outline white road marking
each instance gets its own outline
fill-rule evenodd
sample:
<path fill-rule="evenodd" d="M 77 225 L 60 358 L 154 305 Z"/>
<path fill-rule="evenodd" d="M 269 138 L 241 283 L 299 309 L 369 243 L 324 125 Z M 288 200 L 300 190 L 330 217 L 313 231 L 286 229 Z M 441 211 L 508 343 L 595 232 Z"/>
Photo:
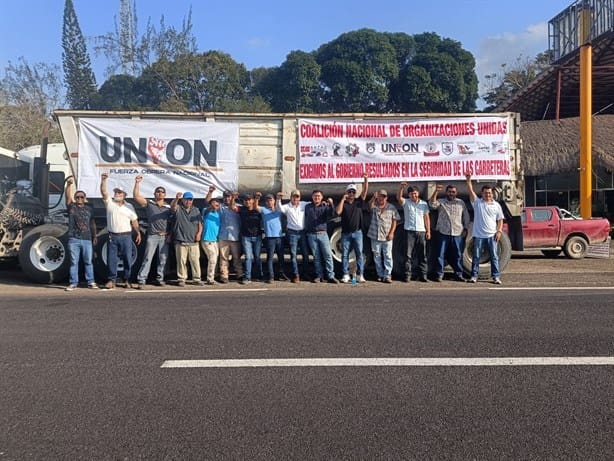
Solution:
<path fill-rule="evenodd" d="M 483 366 L 614 366 L 614 357 L 602 356 L 595 357 L 488 357 L 466 358 L 323 358 L 247 359 L 209 360 L 165 360 L 160 368 L 227 368 L 250 367 L 436 367 L 446 367 L 461 366 L 466 367 Z"/>

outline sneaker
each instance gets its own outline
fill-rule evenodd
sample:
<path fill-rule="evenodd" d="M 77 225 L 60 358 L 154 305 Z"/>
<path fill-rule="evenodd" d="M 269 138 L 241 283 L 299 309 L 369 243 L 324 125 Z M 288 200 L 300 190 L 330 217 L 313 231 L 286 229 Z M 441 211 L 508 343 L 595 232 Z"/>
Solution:
<path fill-rule="evenodd" d="M 197 280 L 193 282 L 195 285 L 200 286 L 204 286 L 205 284 L 205 282 L 201 280 Z"/>
<path fill-rule="evenodd" d="M 265 279 L 265 283 L 270 284 L 271 284 L 275 281 L 274 280 L 273 278 L 268 278 L 270 279 Z"/>
<path fill-rule="evenodd" d="M 466 279 L 461 275 L 456 275 L 455 278 L 456 281 L 461 282 L 466 282 Z"/>
<path fill-rule="evenodd" d="M 473 284 L 477 283 L 477 277 L 472 277 L 466 282 L 470 283 L 474 283 Z"/>
<path fill-rule="evenodd" d="M 186 285 L 185 281 L 181 280 L 179 281 L 178 281 L 177 285 L 180 287 L 185 287 Z"/>
<path fill-rule="evenodd" d="M 348 283 L 352 280 L 351 279 L 349 275 L 350 274 L 344 274 L 341 279 L 341 283 Z"/>
<path fill-rule="evenodd" d="M 383 283 L 390 284 L 392 283 L 392 281 L 390 277 L 386 277 L 382 279 Z"/>
<path fill-rule="evenodd" d="M 440 283 L 443 281 L 443 277 L 438 277 L 433 281 Z"/>
<path fill-rule="evenodd" d="M 97 289 L 99 288 L 97 284 L 94 282 L 92 282 L 88 284 L 88 288 L 91 289 Z"/>
<path fill-rule="evenodd" d="M 423 283 L 428 283 L 429 281 L 427 277 L 422 277 L 418 280 Z"/>
<path fill-rule="evenodd" d="M 315 277 L 312 279 L 312 283 L 319 283 L 321 282 L 321 278 L 319 277 Z"/>
<path fill-rule="evenodd" d="M 502 283 L 501 279 L 498 277 L 497 277 L 493 279 L 494 284 L 501 285 Z"/>
<path fill-rule="evenodd" d="M 222 284 L 227 284 L 229 281 L 229 279 L 227 278 L 220 278 L 219 282 Z"/>
<path fill-rule="evenodd" d="M 65 289 L 65 291 L 72 291 L 76 289 L 77 287 L 77 285 L 75 284 L 72 284 L 68 285 Z"/>
<path fill-rule="evenodd" d="M 339 284 L 339 280 L 335 279 L 337 278 L 332 277 L 327 280 L 327 283 L 335 284 Z"/>
<path fill-rule="evenodd" d="M 110 290 L 114 290 L 116 287 L 116 283 L 112 281 L 108 281 L 104 286 L 105 289 Z"/>
<path fill-rule="evenodd" d="M 366 280 L 362 274 L 357 276 L 357 282 L 360 283 L 366 283 Z"/>
<path fill-rule="evenodd" d="M 298 284 L 299 282 L 300 284 L 300 277 L 297 275 L 292 278 L 292 283 Z"/>
<path fill-rule="evenodd" d="M 251 280 L 246 278 L 242 278 L 244 279 L 241 279 L 239 283 L 243 285 L 247 285 L 251 283 Z"/>
<path fill-rule="evenodd" d="M 163 287 L 167 284 L 163 281 L 165 280 L 157 280 L 153 283 L 157 286 Z"/>
<path fill-rule="evenodd" d="M 141 290 L 145 289 L 145 283 L 143 282 L 139 282 L 137 286 L 137 289 Z"/>
<path fill-rule="evenodd" d="M 207 280 L 206 285 L 216 285 L 217 283 L 216 281 L 212 280 Z"/>

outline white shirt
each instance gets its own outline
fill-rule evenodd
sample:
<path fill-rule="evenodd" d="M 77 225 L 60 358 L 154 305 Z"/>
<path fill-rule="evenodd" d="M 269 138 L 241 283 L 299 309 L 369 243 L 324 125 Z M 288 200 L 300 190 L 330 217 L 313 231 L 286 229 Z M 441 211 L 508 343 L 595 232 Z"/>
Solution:
<path fill-rule="evenodd" d="M 133 206 L 127 202 L 125 202 L 120 206 L 109 197 L 108 199 L 104 201 L 106 207 L 107 227 L 108 231 L 112 233 L 123 233 L 132 231 L 131 221 L 135 220 L 138 218 Z"/>
<path fill-rule="evenodd" d="M 281 205 L 278 204 L 278 209 L 286 216 L 287 220 L 287 228 L 291 230 L 298 231 L 304 230 L 305 212 L 305 207 L 309 202 L 300 201 L 298 205 L 294 206 L 291 202 Z"/>
<path fill-rule="evenodd" d="M 493 237 L 497 230 L 497 221 L 504 219 L 503 211 L 499 203 L 495 201 L 487 202 L 477 197 L 472 203 L 474 210 L 474 221 L 472 231 L 472 236 L 478 238 L 488 238 Z"/>
<path fill-rule="evenodd" d="M 425 215 L 429 214 L 429 208 L 427 203 L 423 200 L 419 199 L 417 203 L 409 199 L 404 199 L 404 202 L 402 206 L 404 213 L 404 229 L 419 232 L 426 232 L 424 217 Z"/>

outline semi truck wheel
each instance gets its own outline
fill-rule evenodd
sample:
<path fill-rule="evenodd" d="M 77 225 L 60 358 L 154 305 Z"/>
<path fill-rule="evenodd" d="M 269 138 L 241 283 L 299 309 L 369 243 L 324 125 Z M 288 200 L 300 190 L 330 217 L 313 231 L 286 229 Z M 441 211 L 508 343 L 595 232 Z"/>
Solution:
<path fill-rule="evenodd" d="M 497 250 L 499 258 L 499 269 L 502 274 L 510 260 L 512 251 L 510 239 L 506 233 L 502 233 L 501 237 L 497 245 Z M 471 275 L 473 244 L 473 237 L 467 237 L 462 257 L 463 269 L 466 275 Z M 484 248 L 480 256 L 479 275 L 480 278 L 490 278 L 490 254 L 487 248 Z"/>
<path fill-rule="evenodd" d="M 30 279 L 39 283 L 57 283 L 66 279 L 69 273 L 70 257 L 68 249 L 68 238 L 66 225 L 46 224 L 34 228 L 28 232 L 21 242 L 18 258 L 21 268 Z"/>
<path fill-rule="evenodd" d="M 584 258 L 588 250 L 589 245 L 586 239 L 580 236 L 571 236 L 566 242 L 564 247 L 564 251 L 566 256 L 571 259 L 580 259 Z"/>

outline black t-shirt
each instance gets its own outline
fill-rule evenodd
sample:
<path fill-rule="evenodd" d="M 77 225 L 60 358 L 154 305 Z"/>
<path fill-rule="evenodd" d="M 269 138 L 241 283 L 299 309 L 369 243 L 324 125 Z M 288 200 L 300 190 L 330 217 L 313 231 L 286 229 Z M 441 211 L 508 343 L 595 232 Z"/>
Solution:
<path fill-rule="evenodd" d="M 92 238 L 90 223 L 93 215 L 93 211 L 91 207 L 87 205 L 79 206 L 71 202 L 67 207 L 69 217 L 68 230 L 68 236 L 82 240 L 91 240 Z"/>
<path fill-rule="evenodd" d="M 343 233 L 350 233 L 362 229 L 363 215 L 363 207 L 364 203 L 362 198 L 357 198 L 351 203 L 344 201 L 343 208 L 341 215 L 341 227 Z"/>
<path fill-rule="evenodd" d="M 241 235 L 245 237 L 256 237 L 262 235 L 262 224 L 261 213 L 256 210 L 249 210 L 245 207 L 241 207 L 239 211 L 240 218 L 241 222 Z"/>

